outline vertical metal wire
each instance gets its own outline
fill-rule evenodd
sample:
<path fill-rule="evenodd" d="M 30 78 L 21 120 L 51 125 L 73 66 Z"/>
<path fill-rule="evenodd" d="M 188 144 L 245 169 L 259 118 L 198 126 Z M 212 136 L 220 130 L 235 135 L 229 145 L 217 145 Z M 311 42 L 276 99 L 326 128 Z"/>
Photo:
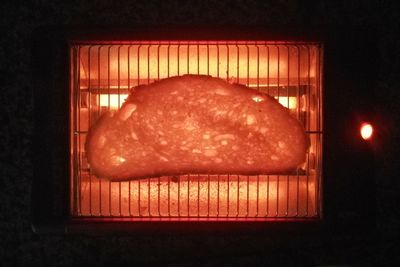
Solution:
<path fill-rule="evenodd" d="M 180 76 L 180 43 L 178 43 L 177 52 L 177 62 L 178 60 L 177 65 L 177 75 Z"/>
<path fill-rule="evenodd" d="M 270 94 L 270 56 L 269 45 L 266 45 L 267 51 L 267 92 L 269 96 Z"/>
<path fill-rule="evenodd" d="M 138 179 L 138 213 L 139 217 L 142 217 L 141 210 L 141 186 L 140 179 Z"/>
<path fill-rule="evenodd" d="M 260 58 L 259 47 L 260 46 L 256 45 L 257 51 L 257 88 L 258 92 L 260 90 L 259 85 L 259 74 Z"/>
<path fill-rule="evenodd" d="M 91 102 L 91 57 L 91 52 L 92 46 L 89 46 L 88 51 L 88 127 L 91 127 L 91 113 L 92 109 Z M 92 216 L 92 176 L 91 169 L 89 169 L 89 215 Z"/>
<path fill-rule="evenodd" d="M 319 45 L 314 47 L 314 49 L 317 49 L 315 57 L 316 57 L 316 65 L 315 70 L 316 74 L 315 81 L 315 87 L 317 100 L 316 101 L 316 118 L 317 122 L 316 137 L 315 152 L 316 158 L 316 162 L 315 166 L 317 170 L 315 178 L 315 182 L 314 205 L 315 209 L 314 210 L 314 216 L 317 216 L 318 214 L 319 200 L 318 202 L 319 188 L 319 184 L 320 176 L 319 178 L 320 167 L 319 169 L 320 163 L 320 126 L 319 109 L 320 93 L 319 72 L 319 55 L 320 47 Z"/>
<path fill-rule="evenodd" d="M 226 79 L 229 83 L 229 46 L 230 45 L 226 44 L 227 48 L 227 75 Z"/>
<path fill-rule="evenodd" d="M 130 90 L 130 53 L 131 45 L 129 45 L 127 49 L 127 63 L 128 71 L 127 76 L 128 82 L 127 80 L 128 86 L 128 90 Z"/>
<path fill-rule="evenodd" d="M 231 215 L 230 214 L 230 204 L 229 206 L 230 202 L 230 176 L 228 173 L 227 180 L 227 216 Z"/>
<path fill-rule="evenodd" d="M 180 202 L 180 179 L 181 181 L 180 177 L 181 178 L 179 175 L 178 180 L 178 217 L 181 217 Z"/>
<path fill-rule="evenodd" d="M 169 79 L 170 75 L 170 41 L 167 46 L 167 76 Z"/>
<path fill-rule="evenodd" d="M 168 42 L 167 49 L 167 76 L 169 79 L 170 75 L 170 44 L 171 46 L 170 42 Z M 168 216 L 171 217 L 170 208 L 170 183 L 171 177 L 168 177 L 168 208 Z"/>
<path fill-rule="evenodd" d="M 267 53 L 267 94 L 270 95 L 270 56 L 269 47 L 266 43 Z M 269 195 L 270 177 L 271 176 L 267 175 L 267 195 L 266 212 L 266 216 L 269 216 Z"/>
<path fill-rule="evenodd" d="M 207 75 L 209 75 L 209 66 L 210 68 L 209 64 L 210 66 L 209 57 L 209 43 L 206 44 L 207 50 Z"/>
<path fill-rule="evenodd" d="M 188 215 L 189 218 L 190 214 L 190 174 L 188 174 L 187 177 L 188 178 L 187 185 L 188 186 L 187 189 L 187 203 Z"/>
<path fill-rule="evenodd" d="M 81 81 L 80 70 L 81 52 L 81 48 L 82 47 L 78 46 L 78 64 L 77 69 L 78 75 L 77 73 L 78 79 L 77 90 L 76 99 L 76 104 L 78 112 L 77 113 L 77 127 L 79 130 L 79 135 L 77 139 L 78 140 L 77 144 L 78 156 L 78 196 L 78 209 L 79 207 L 78 214 L 81 215 L 82 213 L 82 182 L 81 184 L 82 176 L 82 167 L 81 156 L 82 154 L 81 149 L 81 145 L 80 138 L 81 140 L 80 131 L 80 127 L 81 123 L 80 119 L 81 105 Z"/>
<path fill-rule="evenodd" d="M 206 176 L 208 177 L 207 192 L 207 217 L 211 216 L 210 215 L 210 175 Z"/>
<path fill-rule="evenodd" d="M 78 108 L 77 103 L 77 97 L 79 90 L 79 79 L 77 75 L 78 67 L 78 60 L 76 46 L 70 48 L 71 57 L 70 58 L 70 63 L 72 66 L 72 74 L 71 72 L 72 80 L 71 95 L 70 95 L 72 103 L 72 114 L 73 122 L 71 126 L 73 129 L 73 134 L 71 138 L 73 146 L 72 163 L 71 167 L 73 168 L 71 172 L 72 176 L 69 178 L 72 179 L 70 186 L 71 186 L 71 195 L 70 193 L 71 201 L 71 215 L 78 215 L 78 193 L 77 184 L 79 172 L 78 157 L 78 151 L 77 142 L 78 144 L 79 131 L 77 123 L 77 112 Z"/>
<path fill-rule="evenodd" d="M 157 51 L 157 80 L 160 80 L 160 68 L 159 64 L 160 60 L 160 44 L 158 44 Z M 162 217 L 161 216 L 160 205 L 160 185 L 161 181 L 159 176 L 158 178 L 158 204 L 157 202 L 158 216 Z"/>
<path fill-rule="evenodd" d="M 177 52 L 177 71 L 178 77 L 180 74 L 180 43 L 178 43 Z M 181 177 L 178 177 L 178 204 L 177 202 L 178 206 L 178 217 L 182 216 L 181 215 L 180 204 L 180 183 Z"/>
<path fill-rule="evenodd" d="M 152 216 L 151 212 L 151 208 L 150 206 L 151 202 L 151 198 L 150 181 L 150 177 L 148 177 L 147 180 L 148 191 L 147 200 L 148 212 L 148 216 L 150 217 Z M 147 84 L 150 84 L 150 49 L 151 45 L 149 44 L 147 47 Z"/>
<path fill-rule="evenodd" d="M 255 217 L 258 217 L 259 215 L 259 180 L 260 178 L 258 174 L 257 176 L 257 185 L 256 202 L 256 212 Z M 260 66 L 259 62 L 260 56 L 259 51 L 259 47 L 260 46 L 256 45 L 257 51 L 257 91 L 259 91 L 260 90 L 259 85 L 259 66 Z"/>
<path fill-rule="evenodd" d="M 245 217 L 248 217 L 249 213 L 249 176 L 247 176 L 247 198 L 246 209 L 246 213 Z M 250 62 L 249 57 L 249 48 L 247 44 L 246 43 L 247 57 L 247 86 L 249 86 L 249 66 Z"/>
<path fill-rule="evenodd" d="M 239 81 L 240 75 L 240 69 L 239 71 L 240 65 L 239 66 L 240 62 L 240 56 L 239 47 L 237 43 L 234 45 L 236 46 L 237 56 L 236 60 L 237 62 L 236 61 L 237 65 L 237 73 L 236 75 L 237 81 L 235 82 L 240 83 Z"/>
<path fill-rule="evenodd" d="M 200 72 L 200 61 L 199 48 L 199 44 L 197 41 L 197 73 L 199 76 Z"/>
<path fill-rule="evenodd" d="M 316 216 L 320 215 L 320 204 L 321 198 L 320 189 L 322 177 L 320 173 L 321 173 L 321 164 L 322 166 L 321 157 L 322 150 L 321 143 L 322 143 L 321 136 L 322 132 L 321 125 L 321 89 L 321 78 L 320 74 L 321 66 L 321 52 L 322 46 L 319 44 L 312 47 L 315 54 L 315 67 L 316 69 L 314 85 L 313 87 L 315 92 L 314 96 L 315 102 L 315 110 L 316 114 L 314 116 L 316 124 L 316 128 L 314 132 L 315 136 L 315 160 L 314 167 L 316 171 L 315 175 L 314 184 L 314 197 L 313 195 L 314 203 L 314 207 L 313 216 Z"/>
<path fill-rule="evenodd" d="M 108 112 L 110 109 L 110 104 L 111 102 L 110 97 L 111 99 L 110 95 L 111 91 L 110 92 L 111 88 L 110 79 L 111 75 L 110 66 L 110 53 L 112 45 L 108 46 L 107 56 L 108 60 L 107 65 L 108 63 L 108 69 L 107 67 L 108 71 L 107 89 L 108 97 Z"/>
<path fill-rule="evenodd" d="M 297 96 L 297 118 L 300 122 L 300 89 L 301 61 L 301 56 L 300 51 L 301 53 L 299 46 L 295 46 L 297 47 L 298 55 L 298 77 Z M 297 176 L 297 201 L 296 212 L 295 217 L 299 216 L 299 209 L 300 195 L 299 197 L 300 189 L 300 183 L 299 169 L 296 170 Z"/>
<path fill-rule="evenodd" d="M 151 217 L 150 199 L 150 177 L 148 177 L 147 180 L 147 206 L 148 216 Z M 148 43 L 147 48 L 147 84 L 151 83 L 150 82 L 150 46 Z"/>
<path fill-rule="evenodd" d="M 191 73 L 190 72 L 190 55 L 189 57 L 190 51 L 190 45 L 188 44 L 186 44 L 187 48 L 187 74 Z"/>
<path fill-rule="evenodd" d="M 317 191 L 315 203 L 316 203 L 316 211 L 317 215 L 321 216 L 321 208 L 320 204 L 322 200 L 322 191 L 321 187 L 322 183 L 322 174 L 321 176 L 322 168 L 322 140 L 322 129 L 323 125 L 322 118 L 322 104 L 323 106 L 322 99 L 323 101 L 321 85 L 322 81 L 321 73 L 322 63 L 322 56 L 323 48 L 320 43 L 318 46 L 318 57 L 317 72 L 316 70 L 317 76 L 317 97 L 318 101 L 317 112 L 317 127 L 318 131 L 317 156 L 318 154 L 317 177 L 318 180 L 317 185 Z"/>
<path fill-rule="evenodd" d="M 323 65 L 323 45 L 319 44 L 317 48 L 317 52 L 318 54 L 317 59 L 318 61 L 316 74 L 317 76 L 317 100 L 318 98 L 317 105 L 317 128 L 318 132 L 317 145 L 317 149 L 316 154 L 317 152 L 318 163 L 316 167 L 317 169 L 317 174 L 316 179 L 318 179 L 317 183 L 316 194 L 316 216 L 322 216 L 322 209 L 321 205 L 322 201 L 322 168 L 323 163 L 322 159 L 323 147 L 323 140 L 322 136 L 323 132 L 323 122 L 322 111 L 323 101 L 322 80 L 323 78 L 321 73 Z"/>
<path fill-rule="evenodd" d="M 161 79 L 160 78 L 160 66 L 158 65 L 160 65 L 159 61 L 160 63 L 160 46 L 162 45 L 158 44 L 157 51 L 157 80 Z"/>
<path fill-rule="evenodd" d="M 217 175 L 217 181 L 218 179 L 217 188 L 217 212 L 216 216 L 219 217 L 220 213 L 219 207 L 220 199 L 220 175 Z"/>
<path fill-rule="evenodd" d="M 142 44 L 139 44 L 137 51 L 137 85 L 141 84 L 140 83 L 140 49 L 142 46 Z M 138 181 L 138 216 L 141 217 L 142 217 L 141 210 L 141 183 L 139 178 Z"/>
<path fill-rule="evenodd" d="M 267 195 L 266 200 L 267 198 L 266 205 L 266 215 L 268 218 L 269 214 L 269 197 L 270 193 L 269 195 L 270 180 L 270 176 L 268 174 L 267 176 Z"/>
<path fill-rule="evenodd" d="M 131 181 L 129 181 L 128 184 L 128 212 L 129 216 L 132 216 L 131 207 Z"/>
<path fill-rule="evenodd" d="M 119 209 L 119 213 L 118 211 L 119 216 L 121 216 L 121 183 L 119 180 L 118 184 L 119 188 L 118 186 L 119 190 L 118 192 L 119 200 L 118 204 Z"/>
<path fill-rule="evenodd" d="M 128 92 L 130 89 L 130 53 L 131 45 L 129 45 L 127 49 L 127 63 L 128 71 L 127 76 L 128 82 L 127 80 L 128 88 Z M 132 216 L 131 209 L 131 182 L 129 179 L 128 186 L 128 212 L 129 216 Z"/>
<path fill-rule="evenodd" d="M 141 43 L 138 47 L 137 54 L 137 71 L 138 69 L 137 76 L 137 85 L 140 85 L 140 49 L 142 45 Z"/>
<path fill-rule="evenodd" d="M 76 119 L 76 105 L 75 101 L 76 97 L 76 56 L 75 47 L 69 47 L 69 66 L 70 70 L 69 77 L 70 82 L 69 91 L 69 100 L 70 110 L 69 114 L 70 118 L 69 126 L 71 130 L 69 140 L 71 145 L 70 148 L 72 153 L 70 156 L 70 162 L 69 166 L 70 170 L 69 183 L 69 206 L 70 204 L 69 211 L 70 215 L 76 215 L 76 191 L 76 162 L 76 138 L 77 134 Z"/>
<path fill-rule="evenodd" d="M 298 57 L 297 60 L 298 70 L 297 77 L 298 75 L 297 84 L 297 88 L 296 93 L 297 91 L 296 99 L 297 97 L 297 102 L 296 115 L 298 120 L 301 121 L 300 114 L 300 104 L 301 106 L 300 98 L 300 94 L 301 80 L 300 82 L 301 74 L 301 51 L 299 46 L 297 45 L 296 45 Z"/>
<path fill-rule="evenodd" d="M 310 131 L 311 125 L 310 126 L 311 112 L 310 108 L 311 92 L 311 86 L 310 67 L 311 62 L 310 55 L 310 50 L 309 46 L 305 46 L 307 47 L 308 65 L 307 74 L 308 78 L 307 85 L 308 90 L 307 99 L 308 97 L 307 106 L 307 121 L 308 129 L 306 130 Z M 310 165 L 310 151 L 306 154 L 308 155 L 307 166 L 307 173 L 306 178 L 307 176 L 306 189 L 307 189 L 306 194 L 306 215 L 308 218 L 309 212 L 309 185 Z"/>
<path fill-rule="evenodd" d="M 158 193 L 157 191 L 158 195 L 158 201 L 157 205 L 158 211 L 158 216 L 162 217 L 161 216 L 160 205 L 160 187 L 161 181 L 160 179 L 162 178 L 158 177 Z"/>
<path fill-rule="evenodd" d="M 169 218 L 171 216 L 170 209 L 170 183 L 171 177 L 168 177 L 168 197 L 167 195 L 168 201 L 167 199 L 168 207 L 168 214 Z"/>
<path fill-rule="evenodd" d="M 100 89 L 101 85 L 100 79 L 101 79 L 100 71 L 101 69 L 101 50 L 102 46 L 99 46 L 98 49 L 98 90 L 97 95 L 98 113 L 98 117 L 100 117 L 101 111 L 100 97 L 101 91 Z M 103 215 L 102 214 L 102 208 L 101 201 L 102 203 L 101 192 L 101 181 L 99 178 L 98 182 L 99 186 L 99 216 Z"/>
<path fill-rule="evenodd" d="M 198 197 L 197 201 L 198 217 L 200 217 L 200 175 L 198 175 L 198 185 L 197 183 L 198 189 L 197 195 Z"/>
<path fill-rule="evenodd" d="M 147 67 L 147 84 L 151 83 L 150 82 L 150 49 L 151 45 L 148 45 L 147 48 L 147 64 L 148 62 Z"/>
<path fill-rule="evenodd" d="M 259 175 L 257 175 L 257 185 L 256 200 L 256 212 L 255 217 L 258 217 L 259 215 Z"/>
<path fill-rule="evenodd" d="M 279 102 L 280 94 L 280 52 L 279 45 L 275 45 L 275 46 L 277 49 L 277 96 Z M 277 175 L 277 191 L 276 196 L 277 194 L 276 207 L 276 216 L 280 215 L 279 214 L 279 195 L 280 177 L 281 176 Z"/>
<path fill-rule="evenodd" d="M 108 82 L 107 86 L 108 94 L 108 111 L 110 111 L 110 102 L 111 104 L 110 97 L 110 91 L 111 87 L 110 80 L 110 58 L 111 44 L 108 48 Z M 111 201 L 111 182 L 109 179 L 108 184 L 109 188 L 108 192 L 109 200 L 109 212 L 110 216 L 112 216 Z"/>
<path fill-rule="evenodd" d="M 247 198 L 246 209 L 246 213 L 245 217 L 248 217 L 249 213 L 249 177 L 247 174 Z"/>
<path fill-rule="evenodd" d="M 219 72 L 219 63 L 220 65 L 219 61 L 220 63 L 219 56 L 219 47 L 220 47 L 217 43 L 217 77 L 219 78 L 220 77 Z"/>
<path fill-rule="evenodd" d="M 287 102 L 288 110 L 290 110 L 289 101 L 289 97 L 290 79 L 290 53 L 289 46 L 286 45 L 287 51 L 287 78 L 288 82 L 287 83 Z M 285 215 L 287 218 L 289 211 L 289 175 L 287 175 L 287 181 L 286 194 L 287 198 L 286 199 L 286 210 Z"/>
<path fill-rule="evenodd" d="M 120 50 L 121 46 L 118 46 L 117 53 L 117 76 L 118 74 L 117 79 L 117 88 L 118 100 L 117 98 L 118 104 L 118 108 L 120 108 Z"/>
<path fill-rule="evenodd" d="M 117 64 L 118 62 L 117 71 L 118 73 L 117 80 L 118 78 L 117 85 L 118 105 L 118 108 L 120 108 L 120 52 L 121 46 L 118 46 L 118 48 L 117 53 L 118 51 L 117 58 Z M 119 190 L 118 193 L 118 201 L 119 199 L 118 205 L 119 211 L 118 213 L 120 217 L 121 215 L 121 183 L 119 180 L 118 185 Z"/>
<path fill-rule="evenodd" d="M 247 57 L 247 84 L 245 85 L 249 86 L 250 85 L 249 76 L 249 67 L 250 63 L 249 54 L 249 47 L 246 43 Z"/>
<path fill-rule="evenodd" d="M 237 204 L 236 217 L 240 216 L 239 215 L 240 201 L 240 178 L 238 174 L 237 176 Z"/>

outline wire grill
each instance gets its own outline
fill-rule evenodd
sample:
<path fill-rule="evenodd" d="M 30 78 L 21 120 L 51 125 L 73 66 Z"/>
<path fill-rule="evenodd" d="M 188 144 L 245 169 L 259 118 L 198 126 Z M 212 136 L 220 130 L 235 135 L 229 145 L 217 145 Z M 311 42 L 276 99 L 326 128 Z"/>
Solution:
<path fill-rule="evenodd" d="M 321 214 L 322 126 L 322 46 L 318 43 L 278 42 L 184 41 L 140 41 L 135 42 L 111 42 L 70 43 L 71 79 L 71 213 L 73 217 L 125 218 L 146 220 L 155 219 L 204 220 L 223 219 L 252 220 L 284 218 L 319 218 Z M 283 105 L 303 124 L 312 144 L 307 154 L 306 163 L 295 172 L 284 175 L 266 175 L 246 176 L 225 174 L 214 175 L 191 174 L 180 176 L 168 176 L 121 182 L 110 182 L 93 176 L 87 163 L 84 145 L 88 130 L 104 112 L 121 106 L 131 87 L 141 84 L 148 84 L 159 79 L 184 74 L 205 74 L 225 79 L 230 82 L 245 84 L 251 88 L 265 92 L 274 97 Z"/>

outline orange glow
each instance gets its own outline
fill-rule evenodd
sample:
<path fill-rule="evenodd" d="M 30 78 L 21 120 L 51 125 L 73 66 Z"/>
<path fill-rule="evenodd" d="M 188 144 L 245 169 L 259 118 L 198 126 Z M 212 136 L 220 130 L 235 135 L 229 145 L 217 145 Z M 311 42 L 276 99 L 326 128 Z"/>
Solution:
<path fill-rule="evenodd" d="M 109 95 L 105 94 L 101 94 L 100 97 L 100 106 L 102 107 L 106 107 L 110 106 L 111 109 L 116 109 L 120 107 L 124 102 L 128 96 L 127 94 L 122 94 L 118 96 L 117 94 L 111 94 Z"/>
<path fill-rule="evenodd" d="M 75 217 L 96 216 L 100 218 L 112 218 L 120 221 L 127 219 L 149 221 L 157 219 L 190 221 L 211 220 L 255 220 L 317 218 L 320 211 L 320 186 L 322 159 L 322 78 L 322 47 L 315 43 L 252 41 L 113 41 L 104 43 L 95 41 L 89 44 L 72 45 L 71 78 L 71 129 L 76 129 L 71 135 L 71 215 Z M 114 182 L 98 178 L 90 172 L 85 149 L 85 144 L 88 130 L 108 109 L 115 110 L 121 107 L 126 100 L 131 89 L 140 85 L 146 85 L 168 77 L 181 76 L 186 74 L 207 75 L 220 78 L 232 84 L 238 83 L 247 86 L 256 92 L 252 98 L 254 105 L 265 100 L 261 93 L 268 94 L 288 110 L 304 127 L 310 139 L 310 146 L 305 163 L 299 167 L 298 172 L 290 172 L 279 175 L 213 175 L 195 174 L 175 176 L 150 177 L 138 180 Z M 364 138 L 363 131 L 360 127 L 361 134 Z"/>
<path fill-rule="evenodd" d="M 117 86 L 126 88 L 142 84 L 147 84 L 159 79 L 187 74 L 200 74 L 223 78 L 233 83 L 239 83 L 251 86 L 255 86 L 265 84 L 282 86 L 304 84 L 315 81 L 317 74 L 316 69 L 317 65 L 318 47 L 314 45 L 302 46 L 279 44 L 251 43 L 239 45 L 234 43 L 218 44 L 200 44 L 196 42 L 181 44 L 177 43 L 154 45 L 139 43 L 130 45 L 110 46 L 110 47 L 98 45 L 80 47 L 80 72 L 81 88 L 86 88 L 92 86 Z"/>
<path fill-rule="evenodd" d="M 257 176 L 220 175 L 218 179 L 217 175 L 182 175 L 177 181 L 165 176 L 158 178 L 119 182 L 112 182 L 87 176 L 82 176 L 81 191 L 81 201 L 80 206 L 82 214 L 88 216 L 110 214 L 114 216 L 147 217 L 185 217 L 196 216 L 212 218 L 220 216 L 228 218 L 245 217 L 249 216 L 269 218 L 287 216 L 313 216 L 317 215 L 316 199 L 317 187 L 315 175 L 305 176 L 267 176 L 263 175 Z"/>
<path fill-rule="evenodd" d="M 373 134 L 373 126 L 369 123 L 362 123 L 360 128 L 360 132 L 361 136 L 364 140 L 370 140 L 372 138 Z"/>

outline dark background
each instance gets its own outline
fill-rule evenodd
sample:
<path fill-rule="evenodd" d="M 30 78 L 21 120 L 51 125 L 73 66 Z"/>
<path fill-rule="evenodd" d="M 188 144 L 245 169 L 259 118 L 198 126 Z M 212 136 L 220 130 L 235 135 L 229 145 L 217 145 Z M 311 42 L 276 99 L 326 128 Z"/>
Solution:
<path fill-rule="evenodd" d="M 370 265 L 388 265 L 400 262 L 399 249 L 399 181 L 397 171 L 399 139 L 396 124 L 399 120 L 399 82 L 400 42 L 398 37 L 400 9 L 395 5 L 395 1 L 259 1 L 152 1 L 133 1 L 128 4 L 118 1 L 78 1 L 8 1 L 0 3 L 0 83 L 1 97 L 0 126 L 0 265 L 70 266 L 79 263 L 94 265 L 140 263 L 138 264 L 199 265 L 285 265 L 292 264 L 315 265 L 353 264 Z M 192 234 L 187 236 L 168 234 L 157 236 L 136 235 L 132 236 L 37 235 L 32 232 L 30 224 L 31 183 L 33 178 L 32 153 L 31 147 L 34 128 L 33 111 L 34 106 L 32 85 L 31 50 L 32 35 L 39 27 L 62 26 L 99 26 L 103 25 L 128 28 L 134 26 L 199 26 L 217 25 L 233 27 L 237 25 L 247 26 L 290 27 L 335 28 L 362 27 L 378 33 L 378 50 L 370 53 L 378 53 L 379 67 L 375 92 L 376 105 L 370 110 L 385 123 L 380 125 L 376 155 L 376 215 L 370 219 L 376 221 L 376 231 L 377 239 L 372 242 L 353 242 L 347 239 L 339 240 L 343 245 L 321 244 L 282 245 L 277 238 L 265 236 L 261 238 L 250 234 L 225 236 Z"/>

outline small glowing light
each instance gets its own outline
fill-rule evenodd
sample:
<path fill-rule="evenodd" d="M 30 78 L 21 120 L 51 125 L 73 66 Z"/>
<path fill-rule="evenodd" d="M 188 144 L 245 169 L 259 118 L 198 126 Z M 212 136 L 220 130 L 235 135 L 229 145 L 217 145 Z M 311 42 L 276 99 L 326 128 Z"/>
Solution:
<path fill-rule="evenodd" d="M 118 166 L 125 162 L 126 160 L 126 159 L 120 156 L 113 155 L 115 156 L 111 156 L 111 158 L 110 158 L 113 165 Z"/>
<path fill-rule="evenodd" d="M 373 128 L 371 124 L 369 123 L 363 123 L 360 128 L 360 132 L 361 136 L 364 140 L 370 140 L 373 134 Z"/>
<path fill-rule="evenodd" d="M 260 96 L 256 96 L 252 97 L 253 101 L 257 102 L 261 102 L 264 101 L 264 98 Z"/>
<path fill-rule="evenodd" d="M 100 97 L 100 106 L 105 107 L 111 106 L 109 107 L 114 109 L 117 108 L 118 108 L 122 105 L 128 96 L 128 94 L 120 94 L 122 95 L 113 94 L 107 95 L 109 94 L 101 94 Z M 118 104 L 118 98 L 119 100 L 119 107 Z"/>

